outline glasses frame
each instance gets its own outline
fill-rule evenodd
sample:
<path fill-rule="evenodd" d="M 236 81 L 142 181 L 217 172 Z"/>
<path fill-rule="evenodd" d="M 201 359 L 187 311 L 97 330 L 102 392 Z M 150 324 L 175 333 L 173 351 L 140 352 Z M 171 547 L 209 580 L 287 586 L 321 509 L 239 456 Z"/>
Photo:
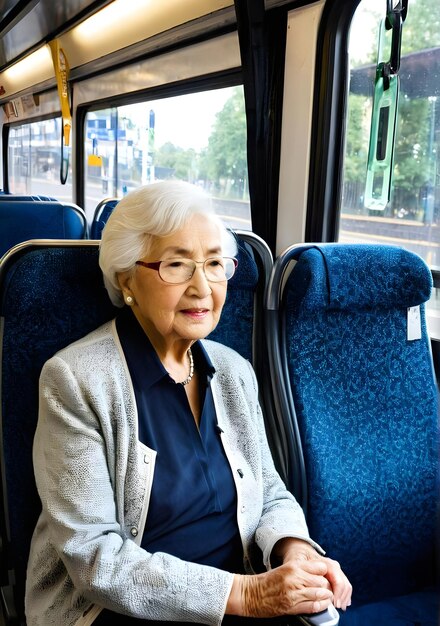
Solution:
<path fill-rule="evenodd" d="M 213 259 L 219 258 L 219 257 L 209 257 L 203 261 L 194 261 L 191 259 L 184 259 L 192 261 L 195 265 L 194 270 L 190 277 L 187 279 L 178 283 L 166 281 L 162 276 L 160 272 L 160 267 L 164 260 L 160 261 L 150 262 L 146 262 L 139 260 L 135 262 L 135 264 L 150 269 L 157 271 L 161 280 L 167 284 L 171 284 L 175 285 L 184 284 L 188 282 L 193 278 L 197 265 L 202 265 L 204 274 L 206 278 L 209 282 L 226 282 L 230 280 L 234 275 L 236 269 L 238 265 L 238 261 L 235 257 L 231 257 L 221 256 L 220 258 L 227 259 L 232 260 L 234 264 L 234 272 L 230 278 L 222 280 L 216 281 L 211 280 L 206 276 L 205 265 L 207 262 Z M 174 260 L 173 258 L 168 260 Z"/>

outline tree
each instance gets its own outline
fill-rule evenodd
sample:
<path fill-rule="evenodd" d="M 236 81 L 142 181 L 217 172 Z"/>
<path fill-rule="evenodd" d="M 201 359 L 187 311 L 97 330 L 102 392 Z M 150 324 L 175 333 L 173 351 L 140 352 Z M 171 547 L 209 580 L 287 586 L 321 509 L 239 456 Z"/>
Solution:
<path fill-rule="evenodd" d="M 166 142 L 154 153 L 154 164 L 158 173 L 161 168 L 168 173 L 168 177 L 172 176 L 180 180 L 184 180 L 189 182 L 193 182 L 198 179 L 197 166 L 197 154 L 194 149 L 190 149 L 186 150 L 176 146 L 170 142 Z"/>
<path fill-rule="evenodd" d="M 365 170 L 367 162 L 368 150 L 368 138 L 365 130 L 370 110 L 367 104 L 367 99 L 361 95 L 351 94 L 350 101 L 347 139 L 346 140 L 346 153 L 351 156 L 347 160 L 345 166 L 345 179 L 348 181 L 356 181 L 365 176 Z"/>
<path fill-rule="evenodd" d="M 207 149 L 203 156 L 201 168 L 206 171 L 209 179 L 216 182 L 224 191 L 231 187 L 236 190 L 236 195 L 243 195 L 247 173 L 246 126 L 246 121 L 243 95 L 240 88 L 235 88 L 231 97 L 226 102 L 222 110 L 217 113 L 212 133 L 209 138 Z"/>
<path fill-rule="evenodd" d="M 421 190 L 436 183 L 428 179 L 434 168 L 430 165 L 436 148 L 432 141 L 435 136 L 433 113 L 433 109 L 426 95 L 410 93 L 402 79 L 399 104 L 394 159 L 394 183 L 395 191 L 391 213 L 402 207 L 408 210 L 415 216 L 420 208 Z M 352 194 L 348 193 L 350 186 L 360 186 L 365 180 L 366 164 L 362 169 L 362 162 L 365 157 L 364 150 L 365 143 L 370 131 L 370 123 L 362 102 L 370 102 L 368 117 L 371 117 L 371 97 L 349 94 L 349 122 L 346 135 L 345 184 L 344 194 L 346 206 L 354 208 Z M 440 46 L 440 0 L 411 0 L 409 4 L 408 15 L 403 27 L 401 56 L 402 60 L 401 67 L 405 68 L 405 55 Z M 388 32 L 384 48 L 385 61 L 390 49 L 390 34 Z M 372 50 L 363 57 L 376 62 L 376 52 Z M 435 95 L 436 84 L 434 77 L 431 83 L 432 95 Z"/>
<path fill-rule="evenodd" d="M 402 46 L 402 55 L 421 50 L 440 46 L 440 7 L 439 0 L 409 0 L 408 15 L 403 27 Z"/>
<path fill-rule="evenodd" d="M 371 109 L 367 98 L 361 95 L 351 94 L 349 98 L 348 118 L 345 150 L 343 202 L 344 206 L 357 211 L 363 208 L 363 202 L 368 152 L 368 134 L 365 130 L 369 123 L 369 118 L 371 115 Z"/>
<path fill-rule="evenodd" d="M 247 158 L 246 135 L 246 120 L 243 95 L 241 88 L 235 88 L 223 107 L 216 115 L 211 134 L 208 140 L 208 145 L 198 153 L 193 149 L 186 150 L 168 141 L 155 151 L 153 158 L 157 178 L 164 178 L 173 177 L 191 182 L 205 181 L 208 186 L 215 186 L 218 192 L 228 195 L 242 198 L 247 189 Z"/>

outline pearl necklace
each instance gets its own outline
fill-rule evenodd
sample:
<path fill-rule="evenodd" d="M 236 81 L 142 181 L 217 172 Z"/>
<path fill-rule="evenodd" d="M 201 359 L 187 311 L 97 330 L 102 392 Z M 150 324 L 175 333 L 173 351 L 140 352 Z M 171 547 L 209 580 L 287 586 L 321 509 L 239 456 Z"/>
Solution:
<path fill-rule="evenodd" d="M 184 386 L 186 386 L 192 380 L 194 373 L 194 363 L 191 348 L 189 348 L 187 352 L 189 359 L 190 368 L 188 377 L 180 383 Z"/>

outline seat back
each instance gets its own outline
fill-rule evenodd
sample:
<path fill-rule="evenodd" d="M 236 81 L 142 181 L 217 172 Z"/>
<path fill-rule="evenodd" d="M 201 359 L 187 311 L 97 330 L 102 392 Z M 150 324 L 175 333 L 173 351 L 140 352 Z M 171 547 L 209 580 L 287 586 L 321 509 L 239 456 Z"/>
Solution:
<path fill-rule="evenodd" d="M 0 204 L 0 257 L 13 246 L 26 240 L 42 238 L 51 239 L 81 239 L 87 237 L 87 225 L 85 213 L 81 208 L 75 205 L 53 201 L 24 201 L 12 200 L 8 201 L 2 200 Z"/>
<path fill-rule="evenodd" d="M 398 595 L 410 594 L 434 583 L 438 487 L 438 434 L 437 397 L 423 304 L 430 296 L 432 282 L 429 270 L 419 257 L 400 248 L 388 246 L 329 244 L 293 247 L 277 260 L 272 277 L 268 302 L 269 316 L 278 320 L 272 336 L 279 337 L 276 359 L 282 364 L 280 380 L 274 379 L 275 393 L 283 397 L 282 403 L 297 436 L 298 468 L 303 472 L 300 497 L 306 510 L 311 536 L 322 545 L 329 555 L 340 562 L 354 586 L 354 603 L 360 604 Z M 293 259 L 297 261 L 288 278 Z"/>
<path fill-rule="evenodd" d="M 2 363 L 1 368 L 1 476 L 4 487 L 3 499 L 6 515 L 2 524 L 3 552 L 0 556 L 0 584 L 7 589 L 14 577 L 13 593 L 16 610 L 23 621 L 23 601 L 26 566 L 31 538 L 40 510 L 40 505 L 33 478 L 32 445 L 38 410 L 38 379 L 43 363 L 59 350 L 115 316 L 118 310 L 112 306 L 105 290 L 98 262 L 98 243 L 91 241 L 64 242 L 31 242 L 18 246 L 4 257 L 0 266 L 1 324 Z M 229 284 L 226 309 L 212 338 L 218 339 L 238 350 L 247 358 L 253 359 L 257 343 L 254 339 L 255 307 L 261 307 L 262 287 L 267 281 L 271 263 L 270 252 L 258 237 L 247 234 L 246 239 L 254 242 L 254 247 L 240 238 L 239 263 L 236 274 Z M 258 245 L 268 255 L 263 262 L 258 251 Z"/>
<path fill-rule="evenodd" d="M 50 196 L 40 195 L 28 195 L 8 194 L 0 195 L 0 202 L 17 201 L 52 201 L 59 202 L 56 198 Z"/>
<path fill-rule="evenodd" d="M 96 207 L 92 221 L 90 235 L 91 239 L 101 239 L 102 232 L 105 225 L 112 212 L 116 206 L 119 201 L 117 198 L 111 198 L 101 201 Z"/>

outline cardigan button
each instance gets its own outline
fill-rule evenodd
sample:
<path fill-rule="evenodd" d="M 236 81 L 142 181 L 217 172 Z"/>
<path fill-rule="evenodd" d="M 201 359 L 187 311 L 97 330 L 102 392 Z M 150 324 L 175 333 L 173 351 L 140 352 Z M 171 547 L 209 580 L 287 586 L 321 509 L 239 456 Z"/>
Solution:
<path fill-rule="evenodd" d="M 131 535 L 134 537 L 136 537 L 138 534 L 138 529 L 136 527 L 132 527 L 130 531 Z"/>
<path fill-rule="evenodd" d="M 144 455 L 144 462 L 145 464 L 149 464 L 150 460 L 148 456 L 146 455 Z"/>
<path fill-rule="evenodd" d="M 242 505 L 241 508 L 241 513 L 244 513 L 246 509 L 245 505 Z"/>

